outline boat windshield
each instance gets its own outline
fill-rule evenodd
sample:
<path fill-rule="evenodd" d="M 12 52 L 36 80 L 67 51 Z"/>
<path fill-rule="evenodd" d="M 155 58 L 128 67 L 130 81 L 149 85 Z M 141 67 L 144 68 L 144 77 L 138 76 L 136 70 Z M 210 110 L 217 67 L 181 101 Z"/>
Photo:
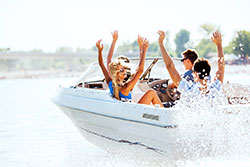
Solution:
<path fill-rule="evenodd" d="M 79 84 L 81 82 L 85 82 L 103 80 L 104 78 L 104 76 L 98 63 L 92 63 L 87 69 L 79 78 L 75 85 Z M 169 79 L 170 77 L 168 72 L 166 68 L 164 63 L 160 57 L 159 59 L 150 70 L 150 78 Z M 132 75 L 134 72 L 135 74 L 136 68 L 137 68 L 139 63 L 139 59 L 138 58 L 132 59 L 134 58 L 130 58 L 130 66 Z M 180 61 L 176 59 L 174 62 L 176 66 L 181 75 L 185 71 L 184 67 Z M 144 71 L 145 72 L 148 68 L 150 65 L 156 58 L 146 58 L 145 62 Z M 145 78 L 148 78 L 148 74 L 147 77 Z M 106 64 L 106 62 L 103 63 Z"/>

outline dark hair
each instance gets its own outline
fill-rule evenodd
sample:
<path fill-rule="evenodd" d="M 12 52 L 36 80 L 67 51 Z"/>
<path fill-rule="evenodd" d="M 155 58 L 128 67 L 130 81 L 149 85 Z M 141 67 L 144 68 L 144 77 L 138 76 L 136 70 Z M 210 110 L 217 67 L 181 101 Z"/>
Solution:
<path fill-rule="evenodd" d="M 184 58 L 186 58 L 190 60 L 193 65 L 195 61 L 198 57 L 198 53 L 194 50 L 192 49 L 188 49 L 186 50 L 185 51 L 180 54 L 182 54 Z"/>
<path fill-rule="evenodd" d="M 203 58 L 200 58 L 196 60 L 193 67 L 193 70 L 198 73 L 198 75 L 200 79 L 204 79 L 205 77 L 209 77 L 211 69 L 211 66 L 209 62 L 207 62 L 209 61 Z"/>

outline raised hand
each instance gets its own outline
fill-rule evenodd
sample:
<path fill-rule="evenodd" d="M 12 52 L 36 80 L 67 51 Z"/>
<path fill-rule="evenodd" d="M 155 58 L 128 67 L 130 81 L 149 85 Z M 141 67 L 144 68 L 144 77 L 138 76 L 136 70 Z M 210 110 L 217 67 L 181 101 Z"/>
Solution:
<path fill-rule="evenodd" d="M 142 45 L 144 40 L 144 38 L 139 35 L 138 34 L 138 39 L 137 40 L 140 50 L 142 49 Z"/>
<path fill-rule="evenodd" d="M 221 45 L 222 44 L 222 40 L 221 33 L 219 31 L 215 31 L 212 35 L 213 35 L 211 38 L 212 41 L 217 45 Z"/>
<path fill-rule="evenodd" d="M 137 40 L 139 44 L 140 46 L 141 44 L 140 56 L 140 60 L 138 66 L 138 67 L 135 74 L 133 75 L 132 76 L 130 81 L 128 82 L 127 82 L 126 86 L 126 90 L 128 90 L 128 92 L 132 90 L 139 79 L 144 70 L 144 68 L 146 52 L 149 46 L 149 43 L 147 39 L 145 38 L 144 40 L 142 37 L 138 36 L 138 40 Z"/>
<path fill-rule="evenodd" d="M 112 32 L 111 32 L 113 39 L 112 43 L 109 50 L 107 58 L 107 67 L 108 71 L 110 69 L 108 68 L 110 63 L 113 56 L 113 54 L 116 42 L 118 38 L 118 31 L 116 30 Z"/>
<path fill-rule="evenodd" d="M 160 30 L 158 30 L 159 37 L 158 40 L 159 43 L 163 43 L 164 38 L 165 40 L 165 36 L 166 36 L 164 31 Z"/>
<path fill-rule="evenodd" d="M 114 41 L 117 41 L 118 37 L 118 31 L 116 30 L 112 32 L 111 33 Z"/>
<path fill-rule="evenodd" d="M 215 43 L 217 47 L 218 57 L 218 72 L 217 70 L 215 79 L 217 79 L 221 81 L 223 84 L 224 76 L 224 71 L 225 67 L 224 56 L 222 44 L 222 40 L 221 33 L 219 31 L 215 31 L 212 35 L 211 40 Z"/>
<path fill-rule="evenodd" d="M 101 41 L 101 39 L 97 41 L 96 46 L 97 47 L 99 52 L 102 52 L 103 48 L 103 44 L 101 44 L 102 39 Z"/>
<path fill-rule="evenodd" d="M 143 40 L 142 47 L 142 51 L 145 53 L 147 50 L 149 46 L 149 42 L 146 38 Z"/>

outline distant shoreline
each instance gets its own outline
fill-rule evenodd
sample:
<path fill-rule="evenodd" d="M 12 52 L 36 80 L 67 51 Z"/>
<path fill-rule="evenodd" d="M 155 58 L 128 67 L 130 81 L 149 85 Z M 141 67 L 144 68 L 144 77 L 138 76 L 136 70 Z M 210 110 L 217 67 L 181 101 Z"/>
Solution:
<path fill-rule="evenodd" d="M 4 72 L 0 72 L 0 80 L 4 80 L 19 79 L 29 79 L 46 78 L 64 78 L 75 77 L 79 77 L 83 71 L 82 72 L 76 71 L 65 71 L 59 70 L 55 71 L 47 70 L 35 70 L 33 71 L 22 71 Z"/>
<path fill-rule="evenodd" d="M 37 70 L 30 70 L 12 71 L 6 72 L 0 71 L 0 80 L 17 79 L 27 79 L 46 78 L 63 78 L 78 77 L 86 70 L 87 66 L 86 67 L 80 70 Z M 227 74 L 242 74 L 249 75 L 250 77 L 250 64 L 246 64 L 248 65 L 226 65 L 225 72 Z"/>

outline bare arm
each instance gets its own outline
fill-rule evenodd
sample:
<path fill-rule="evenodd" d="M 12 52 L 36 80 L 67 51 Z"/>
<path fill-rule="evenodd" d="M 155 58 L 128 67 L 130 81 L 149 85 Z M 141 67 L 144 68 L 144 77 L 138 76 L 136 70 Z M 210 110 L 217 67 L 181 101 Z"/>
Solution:
<path fill-rule="evenodd" d="M 101 68 L 105 78 L 107 84 L 109 84 L 110 80 L 111 82 L 112 80 L 107 70 L 104 65 L 103 61 L 102 52 L 103 48 L 103 44 L 101 44 L 101 40 L 99 40 L 98 42 L 97 40 L 96 46 L 98 49 L 98 62 Z"/>
<path fill-rule="evenodd" d="M 144 38 L 139 35 L 138 34 L 138 38 L 137 40 L 139 47 L 140 53 L 140 55 L 142 51 L 142 47 L 144 40 Z"/>
<path fill-rule="evenodd" d="M 211 36 L 211 40 L 215 43 L 217 47 L 218 57 L 218 71 L 216 72 L 216 76 L 215 80 L 216 78 L 219 79 L 223 84 L 224 76 L 224 71 L 225 67 L 224 56 L 222 45 L 222 42 L 221 33 L 217 31 L 215 33 L 214 31 L 212 38 Z"/>
<path fill-rule="evenodd" d="M 115 32 L 111 32 L 113 39 L 112 44 L 111 44 L 107 58 L 107 68 L 109 72 L 109 65 L 113 56 L 113 52 L 115 47 L 116 42 L 118 38 L 118 31 L 113 31 Z"/>
<path fill-rule="evenodd" d="M 173 61 L 169 55 L 166 49 L 163 44 L 163 41 L 165 37 L 165 33 L 163 31 L 159 30 L 158 32 L 159 36 L 158 42 L 160 47 L 161 53 L 166 67 L 174 84 L 177 86 L 178 86 L 181 80 L 181 76 L 180 75 L 176 69 L 176 68 Z"/>
<path fill-rule="evenodd" d="M 137 40 L 140 48 L 140 59 L 139 64 L 137 68 L 136 72 L 131 80 L 126 84 L 124 89 L 123 91 L 127 93 L 131 91 L 134 87 L 137 82 L 142 74 L 144 69 L 145 57 L 147 50 L 149 46 L 149 44 L 148 40 L 144 39 L 142 39 L 144 38 L 140 36 L 139 35 Z"/>

